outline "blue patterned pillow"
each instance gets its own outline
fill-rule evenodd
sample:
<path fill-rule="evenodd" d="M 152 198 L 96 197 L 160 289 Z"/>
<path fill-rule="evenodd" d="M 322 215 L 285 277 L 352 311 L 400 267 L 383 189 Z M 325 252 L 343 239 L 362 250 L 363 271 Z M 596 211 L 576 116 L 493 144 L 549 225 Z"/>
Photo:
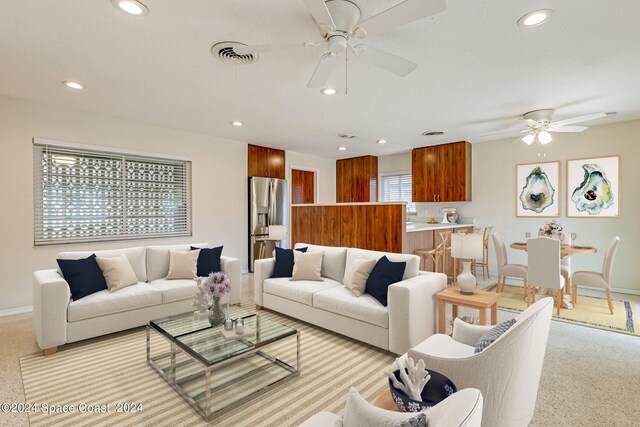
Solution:
<path fill-rule="evenodd" d="M 516 320 L 512 318 L 504 322 L 497 325 L 483 334 L 475 345 L 475 349 L 474 353 L 480 353 L 495 341 L 509 329 L 512 325 L 516 323 Z"/>
<path fill-rule="evenodd" d="M 424 413 L 420 413 L 420 414 L 414 417 L 400 422 L 394 425 L 396 427 L 427 427 L 427 421 L 426 416 Z"/>

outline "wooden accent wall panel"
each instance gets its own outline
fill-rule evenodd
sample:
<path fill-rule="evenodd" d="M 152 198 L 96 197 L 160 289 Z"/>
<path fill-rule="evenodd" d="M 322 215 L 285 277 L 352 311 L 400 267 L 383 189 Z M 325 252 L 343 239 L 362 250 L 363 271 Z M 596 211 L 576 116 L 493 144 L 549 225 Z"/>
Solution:
<path fill-rule="evenodd" d="M 291 217 L 291 245 L 301 242 L 329 246 L 341 246 L 390 252 L 401 253 L 405 222 L 405 210 L 404 205 L 373 205 L 313 206 L 293 206 Z"/>

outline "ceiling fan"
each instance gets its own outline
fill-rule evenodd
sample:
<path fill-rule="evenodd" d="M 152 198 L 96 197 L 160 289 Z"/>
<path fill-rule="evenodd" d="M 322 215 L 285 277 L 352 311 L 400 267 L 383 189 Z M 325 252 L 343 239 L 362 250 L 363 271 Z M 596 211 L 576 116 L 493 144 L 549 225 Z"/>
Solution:
<path fill-rule="evenodd" d="M 397 75 L 404 77 L 409 74 L 416 68 L 417 64 L 393 54 L 360 43 L 356 44 L 356 39 L 363 39 L 370 35 L 380 34 L 388 30 L 444 11 L 446 7 L 445 0 L 405 0 L 390 8 L 361 22 L 361 11 L 357 4 L 348 0 L 302 0 L 317 24 L 324 41 L 320 42 L 276 44 L 265 44 L 249 46 L 240 46 L 234 49 L 238 55 L 244 55 L 321 45 L 325 46 L 326 51 L 321 57 L 308 83 L 308 88 L 319 88 L 325 85 L 337 61 L 338 55 L 349 51 L 357 57 Z"/>
<path fill-rule="evenodd" d="M 574 124 L 581 123 L 605 117 L 607 117 L 607 113 L 594 113 L 553 122 L 552 117 L 555 111 L 554 109 L 543 109 L 532 111 L 524 114 L 522 118 L 526 123 L 526 128 L 519 132 L 527 134 L 511 142 L 521 141 L 530 146 L 536 139 L 543 145 L 547 144 L 553 140 L 551 133 L 560 132 L 564 133 L 577 132 L 583 132 L 589 128 L 586 126 L 574 126 Z M 514 130 L 494 134 L 482 135 L 486 136 L 518 132 Z"/>

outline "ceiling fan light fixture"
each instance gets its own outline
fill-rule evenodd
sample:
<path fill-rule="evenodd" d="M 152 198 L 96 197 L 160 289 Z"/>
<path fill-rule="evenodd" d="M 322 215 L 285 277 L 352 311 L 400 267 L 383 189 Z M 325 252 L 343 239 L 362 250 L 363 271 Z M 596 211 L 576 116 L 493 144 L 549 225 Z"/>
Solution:
<path fill-rule="evenodd" d="M 538 139 L 542 145 L 545 145 L 551 142 L 553 139 L 550 133 L 544 130 L 538 133 Z"/>
<path fill-rule="evenodd" d="M 543 24 L 547 22 L 553 11 L 549 9 L 543 9 L 530 12 L 520 18 L 517 22 L 518 26 L 528 28 L 535 27 Z"/>
<path fill-rule="evenodd" d="M 325 95 L 333 95 L 337 93 L 337 90 L 329 87 L 330 88 L 325 88 L 321 90 L 321 93 Z"/>
<path fill-rule="evenodd" d="M 535 135 L 532 133 L 525 135 L 521 140 L 528 145 L 531 145 L 533 142 L 535 138 Z"/>
<path fill-rule="evenodd" d="M 149 14 L 149 10 L 144 4 L 137 0 L 112 0 L 112 4 L 120 10 L 129 14 L 136 16 L 144 16 Z"/>

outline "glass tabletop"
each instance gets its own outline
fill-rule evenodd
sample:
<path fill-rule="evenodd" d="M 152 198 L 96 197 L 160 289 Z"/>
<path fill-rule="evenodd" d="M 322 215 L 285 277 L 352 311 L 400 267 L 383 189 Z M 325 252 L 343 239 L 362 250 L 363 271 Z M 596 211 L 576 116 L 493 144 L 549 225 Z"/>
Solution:
<path fill-rule="evenodd" d="M 244 311 L 230 317 L 244 319 L 245 329 L 249 328 L 253 329 L 254 333 L 239 339 L 226 339 L 222 334 L 223 326 L 212 327 L 207 318 L 201 319 L 190 313 L 157 320 L 150 322 L 150 326 L 177 344 L 181 348 L 205 364 L 211 365 L 223 361 L 232 357 L 255 349 L 289 336 L 295 335 L 297 330 L 263 317 L 254 313 Z"/>

